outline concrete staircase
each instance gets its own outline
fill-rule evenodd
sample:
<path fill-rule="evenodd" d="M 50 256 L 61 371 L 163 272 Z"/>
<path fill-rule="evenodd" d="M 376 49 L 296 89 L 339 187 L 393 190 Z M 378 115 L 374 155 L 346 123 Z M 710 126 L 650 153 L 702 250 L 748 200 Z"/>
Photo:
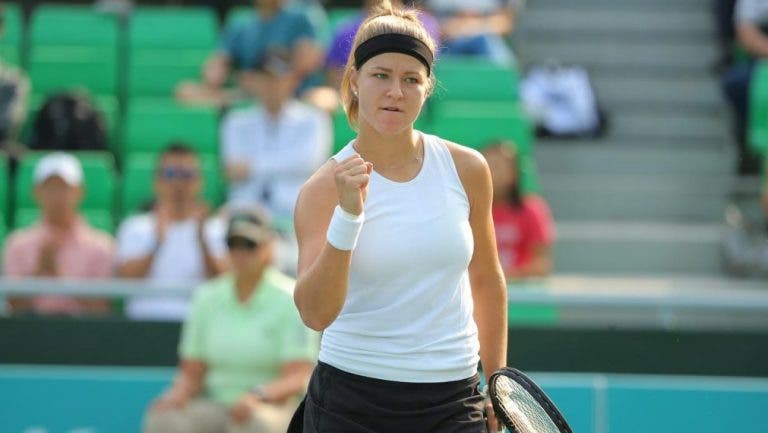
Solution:
<path fill-rule="evenodd" d="M 735 154 L 729 131 L 729 113 L 711 66 L 717 56 L 713 26 L 707 2 L 687 0 L 528 0 L 517 38 L 518 53 L 523 67 L 552 59 L 585 66 L 610 117 L 610 133 L 601 140 L 539 140 L 536 150 L 543 195 L 550 201 L 558 226 L 559 239 L 555 252 L 557 272 L 636 274 L 720 274 L 719 245 L 723 228 L 723 213 L 736 182 L 733 172 Z"/>

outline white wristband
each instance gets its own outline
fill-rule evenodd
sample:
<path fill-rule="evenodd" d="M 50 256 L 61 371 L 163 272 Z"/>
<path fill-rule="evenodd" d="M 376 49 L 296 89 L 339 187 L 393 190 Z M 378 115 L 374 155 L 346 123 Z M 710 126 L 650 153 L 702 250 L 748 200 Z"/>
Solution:
<path fill-rule="evenodd" d="M 355 247 L 365 219 L 363 212 L 359 215 L 354 215 L 346 211 L 337 205 L 335 209 L 327 231 L 327 240 L 332 247 L 344 251 L 352 251 Z"/>

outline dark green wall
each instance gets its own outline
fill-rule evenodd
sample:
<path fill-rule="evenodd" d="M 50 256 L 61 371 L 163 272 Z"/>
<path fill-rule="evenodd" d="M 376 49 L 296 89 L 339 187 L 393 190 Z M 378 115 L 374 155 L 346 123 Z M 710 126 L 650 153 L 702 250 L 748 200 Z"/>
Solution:
<path fill-rule="evenodd" d="M 547 328 L 514 326 L 510 329 L 509 364 L 525 370 L 546 371 L 746 376 L 768 377 L 768 335 L 764 333 L 687 332 L 660 330 L 610 330 Z M 176 348 L 180 326 L 176 323 L 133 322 L 124 320 L 92 320 L 8 318 L 0 320 L 0 364 L 127 365 L 171 366 L 176 364 Z"/>

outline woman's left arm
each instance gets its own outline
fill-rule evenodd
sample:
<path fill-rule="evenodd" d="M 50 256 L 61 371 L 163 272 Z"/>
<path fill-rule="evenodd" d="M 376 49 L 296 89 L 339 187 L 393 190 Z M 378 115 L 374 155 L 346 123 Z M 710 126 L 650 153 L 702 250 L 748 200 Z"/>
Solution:
<path fill-rule="evenodd" d="M 451 151 L 471 206 L 469 219 L 474 239 L 474 250 L 472 259 L 469 265 L 469 274 L 474 304 L 474 318 L 478 327 L 480 344 L 480 357 L 486 379 L 497 369 L 506 365 L 507 357 L 507 291 L 505 279 L 498 257 L 491 210 L 492 206 L 492 187 L 490 171 L 484 158 L 476 151 L 456 146 L 451 146 Z"/>
<path fill-rule="evenodd" d="M 260 397 L 271 403 L 281 403 L 285 401 L 289 398 L 297 395 L 305 391 L 314 367 L 312 362 L 301 360 L 296 360 L 283 363 L 280 368 L 280 376 L 273 380 L 259 387 Z"/>

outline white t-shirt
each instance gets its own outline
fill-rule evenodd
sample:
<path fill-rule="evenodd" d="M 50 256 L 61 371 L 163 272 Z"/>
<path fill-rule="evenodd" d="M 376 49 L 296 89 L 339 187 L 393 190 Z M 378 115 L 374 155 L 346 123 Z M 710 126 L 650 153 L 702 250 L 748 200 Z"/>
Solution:
<path fill-rule="evenodd" d="M 205 266 L 197 235 L 197 221 L 191 218 L 186 220 L 170 224 L 167 229 L 165 238 L 156 253 L 146 279 L 153 282 L 165 282 L 173 284 L 189 283 L 190 296 L 195 286 L 205 279 Z M 154 214 L 148 213 L 129 217 L 120 225 L 117 235 L 117 247 L 116 258 L 119 266 L 130 260 L 144 257 L 152 252 L 156 244 L 156 224 Z M 161 296 L 135 297 L 129 300 L 126 310 L 128 316 L 135 319 L 147 319 L 178 320 L 183 319 L 186 313 L 189 297 L 184 298 Z M 225 222 L 217 217 L 207 220 L 204 232 L 207 247 L 213 256 L 219 258 L 226 254 Z"/>
<path fill-rule="evenodd" d="M 735 7 L 734 15 L 734 19 L 737 24 L 743 22 L 758 25 L 768 23 L 768 0 L 738 0 Z"/>
<path fill-rule="evenodd" d="M 263 107 L 258 107 L 235 111 L 225 117 L 221 130 L 221 153 L 224 163 L 248 162 L 251 174 L 245 181 L 230 183 L 228 204 L 235 207 L 257 203 L 267 207 L 275 218 L 292 218 L 298 191 L 312 173 L 330 157 L 332 130 L 330 117 L 324 111 L 296 101 L 289 101 L 278 118 L 271 118 Z"/>

